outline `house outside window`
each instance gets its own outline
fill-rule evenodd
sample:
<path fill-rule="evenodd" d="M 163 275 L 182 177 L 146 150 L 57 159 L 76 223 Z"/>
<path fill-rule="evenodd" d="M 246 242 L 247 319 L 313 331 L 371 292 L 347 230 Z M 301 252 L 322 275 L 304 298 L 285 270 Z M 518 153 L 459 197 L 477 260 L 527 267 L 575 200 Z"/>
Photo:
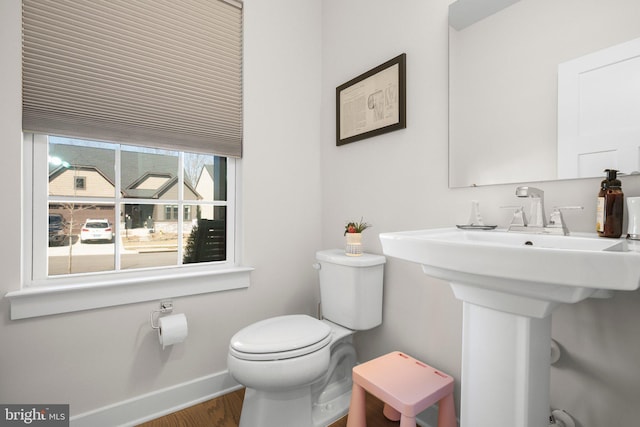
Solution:
<path fill-rule="evenodd" d="M 202 262 L 227 263 L 234 243 L 228 239 L 228 214 L 233 208 L 227 198 L 229 187 L 227 172 L 235 160 L 209 154 L 201 154 L 41 135 L 34 135 L 34 156 L 49 159 L 45 172 L 34 170 L 34 182 L 39 175 L 47 181 L 34 187 L 34 223 L 41 222 L 40 218 L 63 218 L 65 237 L 51 236 L 51 227 L 48 241 L 34 231 L 33 242 L 34 248 L 46 245 L 46 251 L 36 250 L 35 254 L 47 254 L 44 260 L 33 259 L 33 277 L 39 279 L 88 273 L 107 273 L 146 268 L 169 267 Z M 108 232 L 88 228 L 90 223 L 96 224 L 99 220 L 112 225 Z M 39 194 L 39 187 L 47 190 Z"/>

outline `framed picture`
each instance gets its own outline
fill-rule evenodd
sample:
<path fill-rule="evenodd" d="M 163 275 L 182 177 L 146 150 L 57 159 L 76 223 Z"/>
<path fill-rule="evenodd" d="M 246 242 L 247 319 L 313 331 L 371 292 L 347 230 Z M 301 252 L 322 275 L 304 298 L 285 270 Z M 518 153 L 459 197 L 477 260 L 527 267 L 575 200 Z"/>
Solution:
<path fill-rule="evenodd" d="M 341 85 L 336 88 L 336 145 L 342 145 L 396 130 L 406 128 L 406 54 L 404 53 L 384 63 Z"/>

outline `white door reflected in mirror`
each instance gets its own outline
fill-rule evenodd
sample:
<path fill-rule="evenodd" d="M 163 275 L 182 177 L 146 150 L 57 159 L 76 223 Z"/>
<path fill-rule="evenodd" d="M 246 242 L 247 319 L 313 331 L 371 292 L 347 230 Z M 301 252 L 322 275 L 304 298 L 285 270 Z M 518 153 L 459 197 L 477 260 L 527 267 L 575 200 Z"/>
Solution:
<path fill-rule="evenodd" d="M 600 176 L 605 168 L 613 168 L 627 174 L 640 172 L 640 38 L 560 64 L 558 70 L 558 179 Z"/>

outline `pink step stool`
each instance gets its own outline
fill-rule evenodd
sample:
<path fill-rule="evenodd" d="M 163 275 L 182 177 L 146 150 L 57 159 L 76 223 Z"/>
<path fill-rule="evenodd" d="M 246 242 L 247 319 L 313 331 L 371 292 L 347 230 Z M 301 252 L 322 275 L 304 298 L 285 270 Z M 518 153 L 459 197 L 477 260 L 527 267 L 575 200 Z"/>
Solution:
<path fill-rule="evenodd" d="M 383 413 L 389 419 L 395 421 L 400 420 L 400 427 L 416 427 L 416 415 L 436 403 L 439 403 L 438 420 L 438 427 L 457 427 L 453 395 L 454 387 L 454 382 L 453 378 L 403 353 L 396 351 L 357 366 L 353 368 L 353 389 L 347 423 L 347 427 L 366 427 L 365 404 L 365 391 L 370 393 L 385 403 Z"/>

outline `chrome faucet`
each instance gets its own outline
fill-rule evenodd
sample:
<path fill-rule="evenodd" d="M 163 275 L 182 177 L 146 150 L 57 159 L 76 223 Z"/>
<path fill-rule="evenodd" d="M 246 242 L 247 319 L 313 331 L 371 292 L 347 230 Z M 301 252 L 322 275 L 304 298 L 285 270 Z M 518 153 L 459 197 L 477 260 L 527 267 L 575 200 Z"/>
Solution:
<path fill-rule="evenodd" d="M 544 191 L 537 188 L 525 186 L 518 186 L 515 193 L 517 197 L 526 198 L 531 198 L 530 213 L 528 217 L 529 221 L 528 226 L 535 227 L 545 227 L 547 224 L 545 216 L 544 201 Z"/>
<path fill-rule="evenodd" d="M 509 227 L 509 231 L 513 231 L 544 234 L 557 234 L 568 235 L 569 231 L 562 215 L 561 210 L 573 210 L 584 209 L 580 206 L 555 207 L 550 216 L 549 222 L 546 222 L 544 204 L 544 192 L 538 188 L 525 186 L 518 186 L 515 193 L 517 197 L 527 198 L 531 199 L 530 213 L 528 217 L 524 214 L 522 207 L 516 207 L 513 219 Z"/>

